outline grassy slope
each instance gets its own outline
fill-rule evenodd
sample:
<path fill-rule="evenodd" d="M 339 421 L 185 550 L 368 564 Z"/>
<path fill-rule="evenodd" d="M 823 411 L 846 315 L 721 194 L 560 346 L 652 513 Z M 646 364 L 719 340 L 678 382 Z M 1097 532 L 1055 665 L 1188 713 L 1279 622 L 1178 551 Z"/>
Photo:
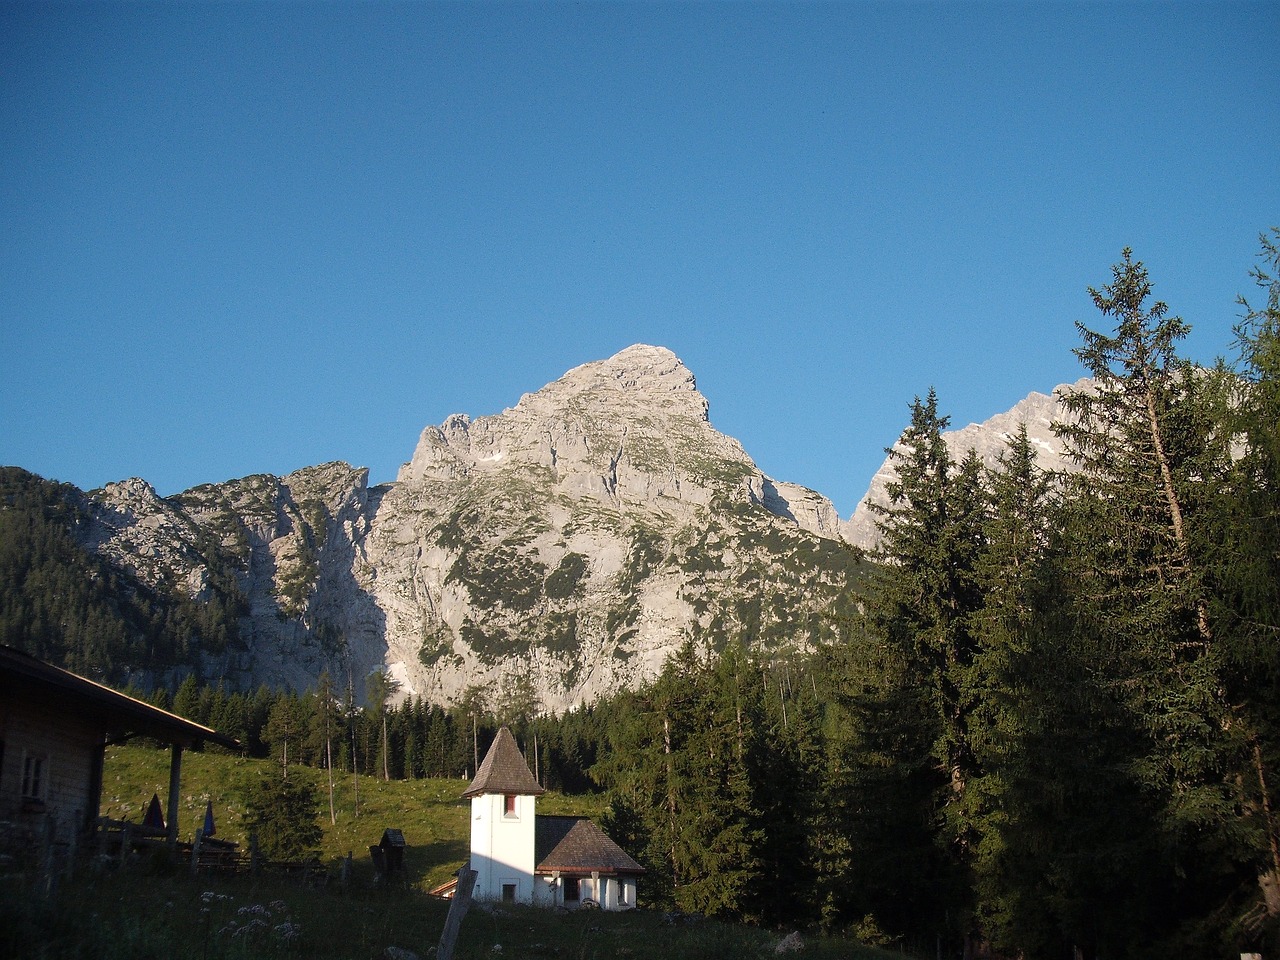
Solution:
<path fill-rule="evenodd" d="M 358 875 L 373 872 L 368 847 L 379 842 L 385 828 L 401 829 L 406 841 L 405 868 L 410 882 L 426 890 L 450 878 L 468 856 L 469 802 L 459 798 L 467 784 L 464 780 L 442 779 L 385 782 L 371 777 L 338 776 L 334 784 L 335 825 L 329 815 L 327 773 L 306 767 L 290 766 L 289 775 L 313 782 L 321 802 L 321 822 L 324 832 L 320 854 L 325 863 L 335 863 L 351 851 Z M 280 775 L 280 768 L 268 762 L 212 752 L 184 753 L 179 821 L 179 837 L 189 840 L 202 822 L 207 802 L 212 799 L 217 836 L 247 846 L 247 829 L 243 821 L 245 785 L 255 777 Z M 133 745 L 110 748 L 104 770 L 101 815 L 140 822 L 152 795 L 158 793 L 162 807 L 167 806 L 170 751 Z M 600 797 L 548 794 L 538 800 L 539 812 L 597 817 L 604 807 Z"/>

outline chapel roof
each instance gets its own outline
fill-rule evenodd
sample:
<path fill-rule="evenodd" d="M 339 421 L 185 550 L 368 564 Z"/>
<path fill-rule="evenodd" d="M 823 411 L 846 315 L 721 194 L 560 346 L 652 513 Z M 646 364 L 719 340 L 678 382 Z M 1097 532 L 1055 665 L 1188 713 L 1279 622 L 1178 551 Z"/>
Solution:
<path fill-rule="evenodd" d="M 581 873 L 591 872 L 640 874 L 646 871 L 589 819 L 580 817 L 537 815 L 535 827 L 535 848 L 536 872 L 542 874 L 554 872 Z"/>
<path fill-rule="evenodd" d="M 514 794 L 539 796 L 546 791 L 538 784 L 508 727 L 503 726 L 499 730 L 474 778 L 462 796 L 468 798 L 486 794 Z"/>

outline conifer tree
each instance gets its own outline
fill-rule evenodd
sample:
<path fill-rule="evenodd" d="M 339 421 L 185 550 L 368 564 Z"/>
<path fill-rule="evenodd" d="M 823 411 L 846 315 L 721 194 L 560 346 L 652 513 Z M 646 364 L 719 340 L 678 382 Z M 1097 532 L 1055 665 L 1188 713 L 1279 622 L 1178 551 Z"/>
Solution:
<path fill-rule="evenodd" d="M 264 738 L 271 748 L 274 757 L 282 763 L 282 778 L 288 778 L 288 767 L 291 760 L 295 763 L 300 762 L 300 750 L 303 733 L 303 726 L 300 714 L 300 705 L 296 697 L 282 690 L 276 697 L 270 709 L 263 734 Z"/>
<path fill-rule="evenodd" d="M 888 486 L 889 504 L 878 509 L 882 541 L 874 557 L 880 564 L 868 597 L 864 628 L 875 653 L 848 682 L 863 685 L 850 701 L 859 735 L 846 759 L 854 788 L 880 806 L 851 811 L 857 839 L 852 857 L 892 858 L 894 844 L 914 852 L 889 870 L 890 876 L 908 862 L 917 878 L 908 897 L 890 885 L 868 892 L 867 903 L 878 920 L 902 927 L 929 921 L 937 931 L 967 941 L 972 931 L 972 906 L 967 877 L 974 838 L 965 814 L 965 793 L 977 773 L 969 728 L 974 707 L 971 677 L 976 650 L 971 621 L 980 601 L 974 566 L 982 544 L 981 472 L 976 456 L 967 456 L 957 471 L 942 438 L 949 419 L 939 414 L 936 394 L 931 390 L 926 399 L 912 402 L 910 424 L 889 454 L 898 476 Z M 909 821 L 927 825 L 935 848 L 926 850 L 918 827 L 912 831 Z M 880 820 L 880 829 L 866 830 Z"/>
<path fill-rule="evenodd" d="M 1178 356 L 1175 348 L 1189 328 L 1161 302 L 1152 302 L 1147 270 L 1126 249 L 1112 271 L 1112 283 L 1089 291 L 1097 309 L 1115 325 L 1111 332 L 1096 332 L 1078 322 L 1083 343 L 1075 352 L 1094 378 L 1095 389 L 1073 393 L 1065 399 L 1072 421 L 1056 427 L 1080 470 L 1069 479 L 1070 529 L 1077 532 L 1067 554 L 1072 562 L 1079 636 L 1089 638 L 1116 702 L 1130 717 L 1129 771 L 1152 806 L 1151 859 L 1146 865 L 1144 890 L 1161 892 L 1145 905 L 1147 926 L 1177 929 L 1179 918 L 1202 916 L 1222 904 L 1239 853 L 1234 772 L 1239 769 L 1239 745 L 1224 694 L 1222 653 L 1210 618 L 1210 571 L 1194 548 L 1205 539 L 1217 474 L 1223 469 L 1225 446 L 1214 428 L 1211 397 L 1217 382 Z"/>
<path fill-rule="evenodd" d="M 974 572 L 983 600 L 971 623 L 977 644 L 969 681 L 973 704 L 971 741 L 975 764 L 982 773 L 971 781 L 961 803 L 972 833 L 974 889 L 979 924 L 988 938 L 1005 947 L 1025 948 L 1025 904 L 1021 901 L 1025 879 L 1020 868 L 1035 855 L 1018 847 L 1018 791 L 1033 774 L 1027 763 L 1034 716 L 1046 704 L 1040 679 L 1046 660 L 1054 662 L 1050 611 L 1056 586 L 1051 581 L 1047 559 L 1052 519 L 1052 480 L 1039 468 L 1024 423 L 987 475 L 986 486 L 989 506 Z"/>
<path fill-rule="evenodd" d="M 390 699 L 399 688 L 399 683 L 384 670 L 378 670 L 369 674 L 366 680 L 366 698 L 380 732 L 379 747 L 380 766 L 384 780 L 390 780 L 390 746 L 388 736 L 388 708 Z"/>
<path fill-rule="evenodd" d="M 188 674 L 183 680 L 174 696 L 172 712 L 197 723 L 204 723 L 207 717 L 203 715 L 200 709 L 200 686 L 194 674 Z"/>
<path fill-rule="evenodd" d="M 312 754 L 326 771 L 328 788 L 328 801 L 331 824 L 336 824 L 333 741 L 337 728 L 337 695 L 335 685 L 326 668 L 319 675 L 316 688 L 311 698 L 311 708 L 309 721 L 308 742 Z"/>
<path fill-rule="evenodd" d="M 1280 760 L 1280 226 L 1261 235 L 1259 261 L 1249 272 L 1266 301 L 1258 307 L 1242 296 L 1237 300 L 1245 312 L 1235 330 L 1240 357 L 1236 394 L 1230 412 L 1231 433 L 1241 448 L 1223 487 L 1221 524 L 1226 533 L 1207 544 L 1217 570 L 1215 616 L 1222 625 L 1230 701 L 1248 739 L 1247 810 L 1255 823 L 1264 907 L 1273 927 L 1280 928 L 1280 820 L 1276 790 Z"/>
<path fill-rule="evenodd" d="M 972 879 L 978 928 L 993 945 L 1029 958 L 1053 958 L 1075 949 L 1090 956 L 1101 933 L 1127 910 L 1126 891 L 1135 885 L 1135 870 L 1147 852 L 1136 843 L 1130 825 L 1147 811 L 1133 808 L 1131 780 L 1113 771 L 1126 756 L 1126 718 L 1117 716 L 1105 691 L 1099 691 L 1090 647 L 1075 640 L 1065 595 L 1070 584 L 1060 559 L 1062 518 L 1057 479 L 1038 469 L 1024 424 L 987 475 L 988 508 L 983 546 L 975 568 L 983 601 L 971 624 L 977 644 L 970 685 L 975 693 L 971 727 L 977 773 L 964 794 L 964 814 L 972 832 Z"/>

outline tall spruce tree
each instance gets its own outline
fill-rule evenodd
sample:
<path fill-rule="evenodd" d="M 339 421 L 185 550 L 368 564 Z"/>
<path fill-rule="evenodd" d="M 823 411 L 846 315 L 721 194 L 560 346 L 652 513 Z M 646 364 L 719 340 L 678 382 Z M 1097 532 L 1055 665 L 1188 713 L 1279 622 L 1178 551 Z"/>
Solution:
<path fill-rule="evenodd" d="M 1231 434 L 1241 449 L 1223 486 L 1222 525 L 1226 533 L 1208 544 L 1217 572 L 1215 617 L 1223 634 L 1230 700 L 1248 738 L 1248 753 L 1252 768 L 1243 780 L 1248 784 L 1246 811 L 1255 827 L 1263 911 L 1268 917 L 1272 950 L 1280 946 L 1280 828 L 1275 791 L 1280 767 L 1280 226 L 1261 235 L 1259 262 L 1249 273 L 1266 300 L 1257 307 L 1242 295 L 1238 301 L 1244 312 L 1236 331 L 1240 360 L 1235 401 L 1230 410 Z M 1258 922 L 1258 947 L 1264 938 Z"/>
<path fill-rule="evenodd" d="M 1130 779 L 1114 772 L 1128 742 L 1126 717 L 1116 715 L 1105 689 L 1099 689 L 1095 660 L 1086 644 L 1076 643 L 1065 597 L 1069 573 L 1061 563 L 1061 516 L 1058 479 L 1040 470 L 1024 425 L 986 476 L 988 507 L 984 540 L 975 571 L 983 601 L 972 622 L 976 649 L 971 678 L 974 705 L 970 728 L 977 772 L 964 796 L 965 814 L 974 838 L 971 866 L 977 924 L 985 938 L 1007 953 L 1048 960 L 1074 952 L 1092 957 L 1100 940 L 1112 942 L 1111 928 L 1126 921 L 1127 897 L 1148 851 L 1136 843 L 1129 824 L 1146 816 L 1146 808 L 1134 808 Z"/>
<path fill-rule="evenodd" d="M 1111 332 L 1097 332 L 1078 322 L 1083 345 L 1074 351 L 1093 377 L 1095 389 L 1072 393 L 1065 402 L 1072 419 L 1057 428 L 1079 469 L 1067 484 L 1076 537 L 1070 546 L 1079 630 L 1110 679 L 1111 694 L 1129 717 L 1131 741 L 1128 770 L 1153 811 L 1151 856 L 1142 879 L 1151 897 L 1136 910 L 1133 927 L 1177 931 L 1170 936 L 1196 937 L 1187 918 L 1201 918 L 1218 908 L 1233 885 L 1239 841 L 1236 791 L 1231 785 L 1239 764 L 1239 748 L 1224 695 L 1222 654 L 1210 619 L 1210 577 L 1194 546 L 1204 538 L 1214 479 L 1222 467 L 1224 446 L 1213 428 L 1210 397 L 1215 381 L 1178 356 L 1176 347 L 1189 328 L 1161 302 L 1152 302 L 1147 271 L 1126 248 L 1112 271 L 1112 283 L 1089 291 L 1097 309 L 1115 325 Z"/>
<path fill-rule="evenodd" d="M 971 746 L 979 773 L 964 794 L 965 816 L 972 832 L 975 908 L 983 934 L 1000 946 L 1027 952 L 1028 927 L 1044 926 L 1044 918 L 1033 922 L 1026 909 L 1043 890 L 1028 890 L 1028 875 L 1036 875 L 1038 853 L 1018 835 L 1025 811 L 1018 810 L 1021 794 L 1037 776 L 1031 765 L 1037 759 L 1030 742 L 1046 728 L 1035 729 L 1037 712 L 1045 707 L 1044 687 L 1039 681 L 1047 663 L 1055 662 L 1051 614 L 1056 586 L 1052 581 L 1048 557 L 1052 518 L 1053 481 L 1038 465 L 1024 423 L 992 470 L 986 471 L 988 510 L 974 573 L 982 599 L 971 625 L 977 644 L 969 682 L 973 701 Z"/>
<path fill-rule="evenodd" d="M 895 837 L 863 838 L 873 849 L 886 842 L 904 843 L 917 851 L 914 917 L 901 914 L 904 903 L 886 904 L 883 891 L 870 897 L 885 921 L 901 925 L 931 923 L 939 933 L 968 944 L 974 931 L 970 877 L 973 835 L 966 813 L 965 794 L 977 772 L 969 730 L 975 701 L 971 675 L 976 651 L 971 620 L 981 602 L 974 571 L 983 536 L 980 466 L 973 455 L 956 468 L 941 437 L 949 419 L 939 414 L 936 394 L 931 390 L 926 399 L 912 402 L 910 424 L 889 454 L 898 476 L 888 487 L 889 503 L 877 511 L 882 542 L 875 556 L 880 565 L 867 601 L 865 629 L 879 653 L 878 679 L 854 699 L 862 739 L 856 760 L 861 787 L 893 803 L 896 810 L 913 810 L 918 822 L 927 824 L 936 846 L 932 855 L 921 856 L 921 836 L 908 830 Z M 894 823 L 895 833 L 906 825 Z"/>

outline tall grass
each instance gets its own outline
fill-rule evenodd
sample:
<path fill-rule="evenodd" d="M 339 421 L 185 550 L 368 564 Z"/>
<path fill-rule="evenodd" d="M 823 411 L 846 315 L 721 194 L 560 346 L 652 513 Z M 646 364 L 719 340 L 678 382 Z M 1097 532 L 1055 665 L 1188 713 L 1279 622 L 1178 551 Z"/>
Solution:
<path fill-rule="evenodd" d="M 186 871 L 156 863 L 124 869 L 86 870 L 44 900 L 10 878 L 0 883 L 0 956 L 20 960 L 384 960 L 392 947 L 426 958 L 432 953 L 444 924 L 449 904 L 405 885 L 313 889 L 285 880 L 191 878 Z M 548 958 L 571 960 L 723 960 L 772 957 L 784 933 L 707 921 L 671 923 L 662 913 L 639 910 L 619 914 L 595 911 L 557 912 L 529 907 L 472 907 L 462 925 L 455 960 L 514 960 Z M 896 956 L 837 938 L 815 938 L 791 956 L 829 960 L 874 960 Z"/>

